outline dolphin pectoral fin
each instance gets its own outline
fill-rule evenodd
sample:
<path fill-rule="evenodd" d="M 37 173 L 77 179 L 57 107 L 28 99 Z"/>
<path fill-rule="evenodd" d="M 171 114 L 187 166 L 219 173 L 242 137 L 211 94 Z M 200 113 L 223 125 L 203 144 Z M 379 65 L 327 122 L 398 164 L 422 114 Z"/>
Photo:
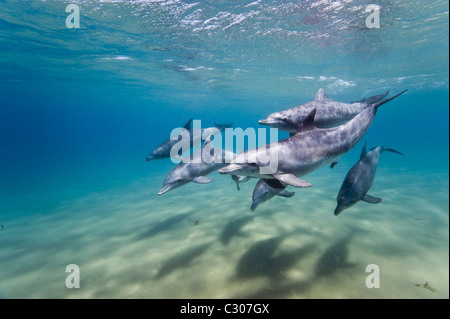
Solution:
<path fill-rule="evenodd" d="M 362 200 L 369 203 L 376 204 L 381 202 L 383 200 L 380 198 L 374 197 L 370 195 L 366 194 Z"/>
<path fill-rule="evenodd" d="M 193 177 L 192 182 L 193 182 L 201 184 L 206 184 L 211 182 L 214 180 L 203 176 L 199 176 L 194 178 Z"/>
<path fill-rule="evenodd" d="M 296 187 L 305 188 L 310 187 L 313 185 L 299 178 L 292 174 L 289 174 L 277 172 L 273 174 L 273 177 L 283 183 Z"/>
<path fill-rule="evenodd" d="M 289 192 L 284 190 L 282 191 L 279 193 L 278 192 L 278 196 L 290 198 L 288 197 L 291 197 L 295 195 L 295 192 Z"/>
<path fill-rule="evenodd" d="M 296 133 L 314 130 L 315 129 L 317 129 L 317 127 L 314 120 L 316 112 L 316 108 L 315 107 L 303 121 L 299 126 Z"/>

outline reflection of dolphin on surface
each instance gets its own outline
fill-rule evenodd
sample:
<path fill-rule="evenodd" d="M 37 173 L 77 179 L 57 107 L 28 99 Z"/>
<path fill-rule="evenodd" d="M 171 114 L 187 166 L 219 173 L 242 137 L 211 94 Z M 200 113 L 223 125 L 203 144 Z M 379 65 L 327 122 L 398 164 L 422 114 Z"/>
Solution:
<path fill-rule="evenodd" d="M 238 219 L 232 220 L 226 225 L 221 234 L 219 238 L 222 244 L 227 245 L 228 245 L 232 238 L 238 236 L 243 237 L 244 235 L 242 232 L 242 228 L 248 223 L 253 220 L 253 216 L 245 216 Z"/>
<path fill-rule="evenodd" d="M 330 276 L 334 274 L 338 269 L 343 268 L 350 268 L 356 266 L 356 263 L 348 263 L 348 246 L 354 235 L 356 231 L 352 231 L 352 232 L 327 249 L 322 255 L 317 262 L 315 268 L 315 273 L 316 277 Z"/>
<path fill-rule="evenodd" d="M 198 146 L 201 142 L 202 136 L 207 136 L 216 134 L 222 131 L 226 128 L 230 128 L 232 124 L 214 124 L 217 126 L 203 129 L 198 134 L 194 134 L 194 130 L 192 127 L 192 118 L 182 127 L 189 132 L 190 140 L 190 144 L 191 148 Z M 156 148 L 152 151 L 150 155 L 144 161 L 149 161 L 153 160 L 158 159 L 170 158 L 171 154 L 170 153 L 172 148 L 175 144 L 179 142 L 179 138 L 174 140 L 169 138 L 163 142 Z"/>
<path fill-rule="evenodd" d="M 260 179 L 255 186 L 252 197 L 253 201 L 251 206 L 251 210 L 254 211 L 257 207 L 260 204 L 271 199 L 273 197 L 277 195 L 283 197 L 292 197 L 296 193 L 286 191 L 285 189 L 287 185 L 276 180 L 272 179 Z"/>
<path fill-rule="evenodd" d="M 157 279 L 161 278 L 171 273 L 177 269 L 181 268 L 185 268 L 189 266 L 192 261 L 203 254 L 207 250 L 211 244 L 209 243 L 207 244 L 203 244 L 189 249 L 166 260 L 161 267 L 155 277 Z"/>
<path fill-rule="evenodd" d="M 147 238 L 152 237 L 160 233 L 168 230 L 174 226 L 176 224 L 193 214 L 191 211 L 190 213 L 186 213 L 177 215 L 158 223 L 145 232 L 139 235 L 138 238 L 139 240 Z"/>
<path fill-rule="evenodd" d="M 367 194 L 372 185 L 374 180 L 378 162 L 380 156 L 384 151 L 388 151 L 403 155 L 403 154 L 395 150 L 381 146 L 372 148 L 370 152 L 366 153 L 366 144 L 364 144 L 360 159 L 350 170 L 346 176 L 338 194 L 337 199 L 338 204 L 333 215 L 338 215 L 345 209 L 355 205 L 358 201 L 362 200 L 369 203 L 375 204 L 380 203 L 382 199 Z"/>
<path fill-rule="evenodd" d="M 266 119 L 258 121 L 260 124 L 290 132 L 292 135 L 296 133 L 298 128 L 313 110 L 316 109 L 315 120 L 316 126 L 320 128 L 329 128 L 335 126 L 341 125 L 352 119 L 364 109 L 370 105 L 376 103 L 385 97 L 390 92 L 385 92 L 385 93 L 355 102 L 349 104 L 335 101 L 329 98 L 325 93 L 324 89 L 320 88 L 314 100 L 287 110 L 273 113 L 269 115 Z"/>
<path fill-rule="evenodd" d="M 222 174 L 249 176 L 261 178 L 276 179 L 286 184 L 297 187 L 311 187 L 310 183 L 300 179 L 299 176 L 304 176 L 329 163 L 336 163 L 342 155 L 348 152 L 360 141 L 371 125 L 377 112 L 379 106 L 403 94 L 406 90 L 399 94 L 366 107 L 365 109 L 345 124 L 334 128 L 320 129 L 315 124 L 315 116 L 316 112 L 315 108 L 302 123 L 295 135 L 286 139 L 245 152 L 239 155 L 227 166 L 218 170 Z M 262 173 L 260 168 L 271 169 L 275 167 L 275 173 Z M 269 163 L 261 161 L 266 158 L 268 153 L 270 156 Z"/>

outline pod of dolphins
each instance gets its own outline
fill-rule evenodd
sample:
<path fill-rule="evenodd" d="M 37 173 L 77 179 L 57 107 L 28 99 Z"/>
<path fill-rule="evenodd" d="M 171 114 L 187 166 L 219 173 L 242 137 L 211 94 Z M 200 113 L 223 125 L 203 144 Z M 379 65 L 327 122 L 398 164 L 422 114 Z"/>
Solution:
<path fill-rule="evenodd" d="M 328 164 L 333 168 L 338 162 L 340 157 L 352 149 L 363 137 L 371 125 L 380 106 L 394 99 L 406 91 L 385 99 L 389 92 L 347 104 L 330 99 L 323 89 L 319 89 L 314 100 L 287 110 L 270 114 L 267 118 L 259 121 L 260 124 L 291 133 L 291 137 L 238 154 L 212 146 L 212 136 L 232 125 L 218 124 L 211 128 L 202 129 L 203 136 L 208 136 L 201 149 L 190 156 L 191 161 L 182 161 L 170 172 L 158 194 L 161 195 L 171 190 L 191 182 L 203 184 L 213 182 L 205 176 L 219 169 L 219 174 L 229 174 L 236 183 L 239 191 L 239 184 L 247 181 L 251 178 L 260 178 L 253 191 L 252 212 L 259 205 L 275 196 L 292 197 L 295 193 L 284 190 L 288 185 L 301 188 L 313 186 L 300 178 Z M 334 212 L 336 216 L 361 200 L 373 204 L 380 203 L 381 199 L 367 194 L 373 183 L 379 158 L 384 151 L 389 151 L 404 155 L 395 150 L 381 146 L 374 147 L 368 153 L 364 144 L 360 159 L 350 170 L 346 176 L 337 196 L 337 206 Z M 169 158 L 171 148 L 179 141 L 170 139 L 165 141 L 147 157 L 146 161 L 157 159 Z M 269 171 L 260 168 L 267 168 L 271 164 L 258 160 L 273 151 L 277 152 L 277 161 L 276 170 L 272 173 L 262 173 Z M 201 138 L 195 140 L 191 125 L 192 119 L 183 127 L 189 132 L 192 147 L 200 144 Z M 206 146 L 215 160 L 203 161 L 202 153 Z"/>

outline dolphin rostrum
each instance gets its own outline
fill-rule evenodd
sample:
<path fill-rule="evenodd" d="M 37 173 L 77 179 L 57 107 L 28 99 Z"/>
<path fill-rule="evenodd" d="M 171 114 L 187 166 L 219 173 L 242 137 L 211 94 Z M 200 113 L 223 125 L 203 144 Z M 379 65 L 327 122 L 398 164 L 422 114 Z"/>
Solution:
<path fill-rule="evenodd" d="M 158 195 L 162 195 L 170 190 L 177 188 L 190 182 L 204 184 L 212 182 L 213 180 L 206 177 L 205 176 L 227 165 L 235 158 L 236 154 L 227 150 L 213 147 L 212 142 L 212 134 L 205 141 L 201 149 L 193 154 L 188 158 L 178 164 L 169 174 L 166 178 L 161 189 L 159 190 Z"/>
<path fill-rule="evenodd" d="M 252 197 L 253 201 L 251 206 L 251 210 L 254 211 L 260 204 L 269 200 L 273 197 L 277 195 L 283 197 L 292 197 L 296 193 L 286 191 L 285 189 L 287 185 L 278 181 L 274 179 L 260 179 L 255 186 Z"/>
<path fill-rule="evenodd" d="M 350 170 L 347 174 L 341 187 L 337 197 L 337 206 L 333 215 L 339 215 L 343 210 L 352 206 L 361 200 L 374 204 L 380 203 L 382 199 L 367 194 L 373 183 L 375 177 L 378 161 L 382 152 L 387 151 L 394 152 L 403 156 L 403 154 L 395 150 L 381 146 L 372 148 L 370 152 L 366 153 L 366 144 L 364 144 L 360 159 Z"/>
<path fill-rule="evenodd" d="M 182 127 L 187 130 L 189 134 L 190 138 L 190 143 L 191 149 L 199 145 L 200 145 L 202 136 L 208 136 L 212 134 L 216 134 L 222 131 L 226 128 L 232 127 L 232 124 L 216 124 L 215 122 L 215 127 L 206 128 L 199 131 L 199 134 L 194 134 L 194 130 L 192 127 L 192 119 L 191 119 Z M 161 159 L 168 158 L 172 155 L 170 153 L 172 148 L 175 144 L 179 142 L 179 139 L 171 139 L 169 138 L 163 142 L 156 148 L 152 151 L 150 155 L 144 161 L 150 161 L 156 159 Z"/>
<path fill-rule="evenodd" d="M 275 179 L 286 184 L 297 187 L 311 187 L 311 184 L 297 177 L 305 175 L 329 163 L 336 163 L 341 156 L 353 148 L 362 138 L 370 126 L 375 116 L 379 106 L 403 94 L 406 90 L 397 95 L 370 105 L 345 124 L 337 127 L 322 129 L 316 127 L 314 120 L 316 110 L 314 109 L 299 127 L 297 133 L 289 138 L 239 154 L 228 166 L 219 169 L 220 174 L 230 174 Z M 265 163 L 260 159 L 267 159 L 267 153 L 270 153 L 269 160 Z M 267 167 L 275 169 L 268 174 Z"/>
<path fill-rule="evenodd" d="M 348 104 L 332 100 L 326 94 L 322 87 L 317 93 L 314 100 L 290 109 L 270 114 L 266 119 L 258 121 L 261 124 L 284 131 L 288 131 L 292 135 L 296 133 L 299 126 L 307 117 L 313 109 L 316 109 L 315 120 L 315 125 L 320 128 L 328 128 L 344 124 L 358 114 L 367 107 L 382 100 L 389 92 L 389 91 L 379 95 Z"/>

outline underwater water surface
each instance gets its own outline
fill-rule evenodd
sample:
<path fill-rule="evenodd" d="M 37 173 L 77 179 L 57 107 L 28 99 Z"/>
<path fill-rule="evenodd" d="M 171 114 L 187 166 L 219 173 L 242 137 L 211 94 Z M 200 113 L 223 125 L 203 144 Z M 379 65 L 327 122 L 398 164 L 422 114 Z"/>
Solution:
<path fill-rule="evenodd" d="M 449 167 L 448 2 L 441 0 L 432 2 L 391 0 L 303 1 L 198 1 L 177 0 L 93 1 L 0 1 L 0 238 L 0 298 L 449 298 Z M 151 151 L 191 118 L 201 121 L 203 128 L 219 123 L 233 123 L 233 128 L 264 128 L 257 122 L 270 114 L 312 101 L 321 87 L 331 99 L 347 103 L 390 91 L 389 97 L 408 88 L 406 93 L 381 107 L 363 139 L 332 168 L 327 165 L 301 178 L 314 185 L 310 188 L 285 188 L 296 195 L 290 198 L 275 197 L 250 211 L 256 178 L 241 184 L 239 192 L 230 176 L 211 173 L 212 184 L 190 183 L 159 196 L 164 179 L 176 165 L 169 159 L 144 161 Z M 398 150 L 406 156 L 383 152 L 370 194 L 383 199 L 377 206 L 362 201 L 335 217 L 336 197 L 347 172 L 359 159 L 364 142 L 370 148 L 381 145 Z M 66 288 L 66 265 L 77 264 L 80 270 L 80 289 Z M 367 264 L 379 266 L 380 288 L 366 288 Z M 80 11 L 80 28 L 67 28 L 68 4 L 76 4 Z M 380 28 L 367 28 L 368 4 L 379 5 Z M 287 132 L 279 132 L 279 139 L 288 138 Z"/>

